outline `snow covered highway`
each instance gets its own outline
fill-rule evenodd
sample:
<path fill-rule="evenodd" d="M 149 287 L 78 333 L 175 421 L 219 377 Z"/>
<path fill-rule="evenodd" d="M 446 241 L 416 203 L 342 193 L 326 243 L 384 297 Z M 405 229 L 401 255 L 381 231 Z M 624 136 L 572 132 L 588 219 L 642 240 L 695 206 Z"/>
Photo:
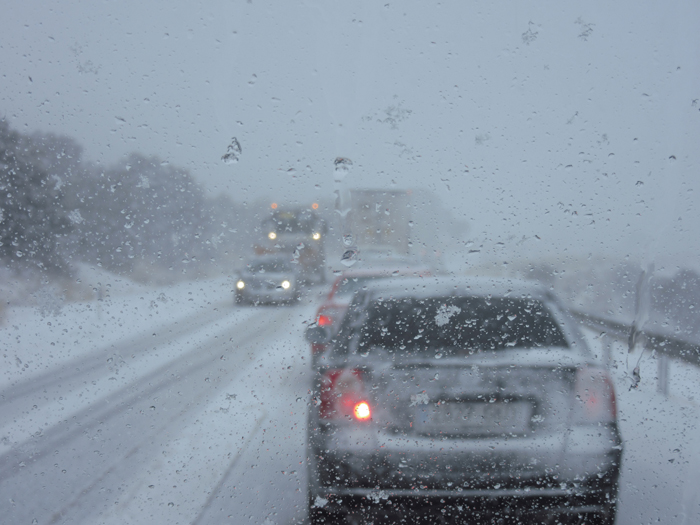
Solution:
<path fill-rule="evenodd" d="M 126 522 L 205 523 L 228 517 L 275 515 L 275 521 L 303 519 L 303 477 L 304 420 L 308 378 L 302 332 L 314 309 L 307 304 L 292 308 L 234 308 L 228 290 L 219 283 L 206 283 L 210 288 L 191 285 L 200 295 L 186 314 L 164 324 L 144 322 L 143 316 L 124 315 L 121 329 L 110 328 L 106 344 L 83 342 L 92 348 L 67 352 L 54 368 L 33 374 L 7 374 L 1 393 L 3 455 L 0 459 L 0 492 L 6 523 L 122 523 Z M 58 334 L 74 336 L 97 318 L 96 312 L 77 308 L 45 319 L 30 311 L 19 311 L 7 323 L 52 324 Z M 22 339 L 15 348 L 4 346 L 5 359 L 31 364 L 31 341 L 23 348 Z M 158 308 L 187 309 L 188 286 L 164 292 L 173 296 Z M 105 305 L 100 320 L 127 311 L 117 300 Z M 148 300 L 128 298 L 129 306 Z M 245 483 L 236 480 L 245 472 Z"/>
<path fill-rule="evenodd" d="M 234 307 L 229 279 L 184 283 L 168 288 L 140 288 L 107 295 L 103 300 L 67 303 L 59 311 L 25 306 L 8 309 L 2 331 L 3 376 L 0 385 L 0 505 L 3 523 L 166 524 L 248 523 L 267 524 L 300 524 L 306 522 L 306 416 L 310 387 L 309 349 L 302 336 L 321 296 L 315 290 L 294 307 Z M 613 340 L 611 373 L 617 385 L 619 416 L 624 445 L 617 524 L 696 523 L 700 519 L 697 475 L 700 456 L 694 435 L 697 428 L 700 375 L 694 367 L 673 362 L 670 396 L 656 393 L 654 358 L 643 357 L 640 388 L 630 391 L 629 364 L 637 362 L 638 354 L 627 357 L 625 343 Z M 590 328 L 585 333 L 594 353 L 601 357 L 605 340 Z"/>

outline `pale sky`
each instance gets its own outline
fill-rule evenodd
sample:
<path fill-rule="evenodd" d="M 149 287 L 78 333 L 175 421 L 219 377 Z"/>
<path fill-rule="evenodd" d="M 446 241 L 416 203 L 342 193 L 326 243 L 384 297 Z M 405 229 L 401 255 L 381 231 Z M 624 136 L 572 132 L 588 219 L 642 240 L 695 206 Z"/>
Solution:
<path fill-rule="evenodd" d="M 213 195 L 224 191 L 241 202 L 272 194 L 279 201 L 333 200 L 333 161 L 338 155 L 352 159 L 354 166 L 344 183 L 349 187 L 428 188 L 437 194 L 452 214 L 469 223 L 469 237 L 498 257 L 495 246 L 504 246 L 510 257 L 593 253 L 632 256 L 650 261 L 699 260 L 700 164 L 700 4 L 693 0 L 674 2 L 587 2 L 575 6 L 558 2 L 465 2 L 277 1 L 149 2 L 63 1 L 50 8 L 41 0 L 6 4 L 0 23 L 0 113 L 19 131 L 48 131 L 72 136 L 83 145 L 86 158 L 110 165 L 136 150 L 188 168 Z M 233 135 L 244 149 L 239 163 L 229 166 L 220 161 Z"/>

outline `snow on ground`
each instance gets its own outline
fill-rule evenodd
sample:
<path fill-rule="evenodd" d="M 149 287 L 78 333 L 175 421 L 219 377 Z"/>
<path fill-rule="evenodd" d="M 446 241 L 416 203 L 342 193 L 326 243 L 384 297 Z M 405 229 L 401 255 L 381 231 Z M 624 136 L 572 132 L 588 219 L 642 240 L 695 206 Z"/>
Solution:
<path fill-rule="evenodd" d="M 305 439 L 305 417 L 309 395 L 309 370 L 306 359 L 308 347 L 303 338 L 303 323 L 313 312 L 313 308 L 289 309 L 296 330 L 289 331 L 289 324 L 270 327 L 270 333 L 247 346 L 251 351 L 241 365 L 241 374 L 232 379 L 222 394 L 186 422 L 183 431 L 161 446 L 163 451 L 144 464 L 126 496 L 96 523 L 102 525 L 115 525 L 127 522 L 143 522 L 146 515 L 150 524 L 195 523 L 297 523 L 304 520 L 306 485 Z"/>
<path fill-rule="evenodd" d="M 75 359 L 91 354 L 97 349 L 134 336 L 145 331 L 168 326 L 209 307 L 220 308 L 229 306 L 233 301 L 233 283 L 228 277 L 213 280 L 184 282 L 170 287 L 155 288 L 138 285 L 134 287 L 125 285 L 108 293 L 100 300 L 66 303 L 49 310 L 40 306 L 10 306 L 4 312 L 5 321 L 0 327 L 0 362 L 3 372 L 0 376 L 0 390 Z"/>
<path fill-rule="evenodd" d="M 170 410 L 172 415 L 158 421 L 161 430 L 149 426 L 117 434 L 95 434 L 95 453 L 103 451 L 98 442 L 107 437 L 121 441 L 132 450 L 126 457 L 108 457 L 99 478 L 86 478 L 66 491 L 73 494 L 65 502 L 48 504 L 50 511 L 82 523 L 209 523 L 212 519 L 236 522 L 240 514 L 269 517 L 268 524 L 304 520 L 305 466 L 305 417 L 308 394 L 308 348 L 302 332 L 315 310 L 315 296 L 292 308 L 234 307 L 229 279 L 216 279 L 160 288 L 140 288 L 136 294 L 111 294 L 98 301 L 70 303 L 51 313 L 39 307 L 12 307 L 6 311 L 7 321 L 0 329 L 5 372 L 0 379 L 0 454 L 42 446 L 44 433 L 66 425 L 78 415 L 88 425 L 107 406 L 121 405 L 120 396 L 181 372 L 184 378 L 162 393 L 150 411 Z M 148 415 L 150 398 L 124 406 L 126 421 L 136 423 Z M 192 383 L 211 382 L 212 389 L 191 388 Z M 71 470 L 82 470 L 82 463 L 64 463 Z M 12 477 L 12 483 L 35 483 L 30 479 Z M 5 482 L 3 494 L 17 491 Z M 26 506 L 28 501 L 14 497 L 16 504 Z M 57 461 L 47 458 L 46 467 L 35 467 L 43 470 Z M 17 515 L 34 516 L 30 508 Z"/>
<path fill-rule="evenodd" d="M 223 329 L 219 321 L 231 312 L 232 301 L 228 279 L 182 283 L 172 287 L 140 290 L 137 296 L 121 296 L 85 303 L 69 303 L 50 316 L 36 307 L 14 307 L 6 311 L 7 321 L 0 331 L 0 345 L 3 373 L 0 377 L 0 391 L 4 400 L 12 400 L 42 383 L 51 384 L 54 376 L 62 376 L 62 395 L 43 403 L 37 403 L 28 407 L 16 402 L 4 408 L 0 432 L 0 453 L 12 446 L 40 433 L 43 429 L 67 418 L 95 401 L 152 372 L 163 364 L 183 354 L 194 345 L 202 343 Z M 236 321 L 242 323 L 254 313 L 250 311 L 238 313 Z M 89 371 L 90 382 L 86 385 L 80 372 Z M 148 340 L 154 346 L 144 347 L 143 340 Z M 71 375 L 76 377 L 71 384 Z"/>
<path fill-rule="evenodd" d="M 617 525 L 636 525 L 650 523 L 688 524 L 700 522 L 700 440 L 696 438 L 700 423 L 700 406 L 696 400 L 700 400 L 700 369 L 678 360 L 672 361 L 669 372 L 669 395 L 665 396 L 657 391 L 657 359 L 646 350 L 640 360 L 641 346 L 628 355 L 626 341 L 611 341 L 611 375 L 616 387 L 619 425 L 624 442 Z M 599 337 L 599 331 L 583 330 L 594 353 L 602 359 L 604 346 L 610 342 Z M 641 371 L 641 381 L 636 389 L 631 389 L 633 369 L 638 363 Z"/>

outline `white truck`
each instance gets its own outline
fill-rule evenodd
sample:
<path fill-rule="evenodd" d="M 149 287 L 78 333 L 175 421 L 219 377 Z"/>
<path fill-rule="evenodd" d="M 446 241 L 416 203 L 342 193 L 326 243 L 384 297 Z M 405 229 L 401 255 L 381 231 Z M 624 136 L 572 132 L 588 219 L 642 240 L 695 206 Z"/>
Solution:
<path fill-rule="evenodd" d="M 313 208 L 297 207 L 291 207 L 279 209 L 275 203 L 269 216 L 263 220 L 261 227 L 261 234 L 254 246 L 254 251 L 256 255 L 278 254 L 287 256 L 290 262 L 294 264 L 301 282 L 307 285 L 325 283 L 325 238 L 328 231 L 326 223 Z"/>
<path fill-rule="evenodd" d="M 466 223 L 453 217 L 433 192 L 420 189 L 349 189 L 343 197 L 344 209 L 338 210 L 340 224 L 339 231 L 345 236 L 350 235 L 363 268 L 380 265 L 401 267 L 419 265 L 431 267 L 436 270 L 442 267 L 445 257 L 459 250 L 460 242 L 468 232 Z"/>

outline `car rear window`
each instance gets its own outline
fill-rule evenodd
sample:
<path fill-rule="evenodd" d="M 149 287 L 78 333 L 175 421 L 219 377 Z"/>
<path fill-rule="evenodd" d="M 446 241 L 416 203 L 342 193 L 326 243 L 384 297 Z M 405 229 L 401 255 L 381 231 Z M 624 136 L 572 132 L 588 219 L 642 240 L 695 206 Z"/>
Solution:
<path fill-rule="evenodd" d="M 550 310 L 540 300 L 510 298 L 466 297 L 445 297 L 441 298 L 412 298 L 376 301 L 370 304 L 363 321 L 359 326 L 359 348 L 380 347 L 413 355 L 443 349 L 447 354 L 460 355 L 513 348 L 532 348 L 548 346 L 568 347 L 567 341 Z"/>

